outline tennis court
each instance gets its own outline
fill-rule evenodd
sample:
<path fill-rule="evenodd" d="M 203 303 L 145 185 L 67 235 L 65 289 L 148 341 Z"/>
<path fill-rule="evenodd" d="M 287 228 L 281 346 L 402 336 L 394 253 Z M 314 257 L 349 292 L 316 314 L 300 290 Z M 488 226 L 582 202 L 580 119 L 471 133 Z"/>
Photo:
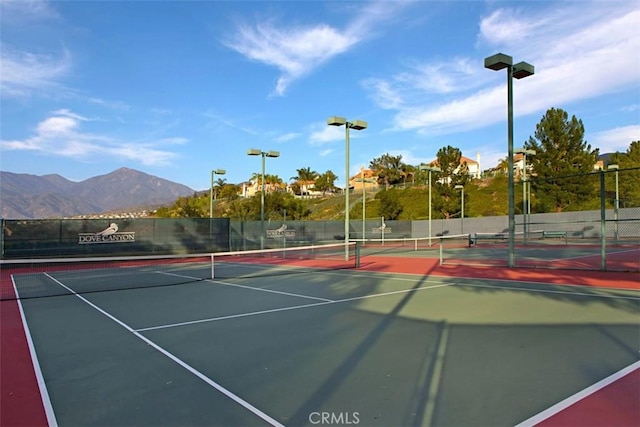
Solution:
<path fill-rule="evenodd" d="M 638 273 L 532 270 L 440 265 L 436 250 L 420 257 L 411 249 L 406 253 L 358 255 L 340 245 L 328 253 L 316 248 L 271 251 L 267 257 L 255 255 L 218 260 L 202 258 L 115 260 L 111 263 L 45 263 L 2 268 L 3 293 L 16 292 L 19 299 L 5 298 L 2 302 L 2 425 L 107 425 L 230 426 L 263 425 L 494 426 L 552 424 L 568 410 L 553 410 L 554 406 L 576 396 L 591 396 L 617 385 L 618 393 L 598 414 L 615 425 L 637 425 L 640 420 L 639 396 L 640 298 Z M 574 404 L 584 404 L 588 400 L 575 398 Z"/>

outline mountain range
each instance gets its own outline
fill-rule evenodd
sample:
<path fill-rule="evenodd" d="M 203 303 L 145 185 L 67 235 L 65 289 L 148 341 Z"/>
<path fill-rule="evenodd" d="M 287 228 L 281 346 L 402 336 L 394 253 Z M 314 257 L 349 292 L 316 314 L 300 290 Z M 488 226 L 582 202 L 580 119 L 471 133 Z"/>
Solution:
<path fill-rule="evenodd" d="M 177 198 L 194 194 L 194 190 L 186 186 L 127 168 L 120 168 L 108 174 L 94 177 L 78 182 L 71 181 L 57 174 L 45 175 L 41 176 L 0 171 L 0 216 L 5 219 L 35 219 L 68 217 L 89 214 L 96 214 L 130 208 L 152 207 L 174 202 Z"/>

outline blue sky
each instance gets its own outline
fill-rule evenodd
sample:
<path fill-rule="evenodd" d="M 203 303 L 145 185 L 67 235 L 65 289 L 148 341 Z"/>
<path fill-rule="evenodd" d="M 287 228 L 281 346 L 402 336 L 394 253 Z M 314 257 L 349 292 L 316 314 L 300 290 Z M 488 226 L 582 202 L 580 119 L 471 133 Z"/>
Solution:
<path fill-rule="evenodd" d="M 321 172 L 333 170 L 342 186 L 345 173 L 345 129 L 325 125 L 328 117 L 336 115 L 369 122 L 367 130 L 351 132 L 350 174 L 383 154 L 402 155 L 403 162 L 415 165 L 434 159 L 438 149 L 450 145 L 461 149 L 465 156 L 475 159 L 478 152 L 483 171 L 506 157 L 506 73 L 484 69 L 483 58 L 501 52 L 535 65 L 536 75 L 514 82 L 515 147 L 523 145 L 548 108 L 561 108 L 584 122 L 587 142 L 602 152 L 626 151 L 631 141 L 640 139 L 640 2 L 636 1 L 514 1 L 180 1 L 82 1 L 0 0 L 1 52 L 0 79 L 1 149 L 0 170 L 18 173 L 59 174 L 76 182 L 126 166 L 201 190 L 209 187 L 211 169 L 227 169 L 226 181 L 238 184 L 260 170 L 260 158 L 245 155 L 248 148 L 280 151 L 281 157 L 266 160 L 266 171 L 288 181 L 302 167 Z"/>

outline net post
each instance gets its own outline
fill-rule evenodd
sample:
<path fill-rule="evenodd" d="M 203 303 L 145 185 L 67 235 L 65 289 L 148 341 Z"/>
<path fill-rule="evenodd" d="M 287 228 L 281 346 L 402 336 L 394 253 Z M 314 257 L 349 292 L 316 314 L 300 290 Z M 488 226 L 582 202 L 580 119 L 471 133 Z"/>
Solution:
<path fill-rule="evenodd" d="M 355 267 L 358 268 L 360 267 L 360 258 L 361 254 L 360 249 L 360 242 L 356 241 L 355 260 Z"/>
<path fill-rule="evenodd" d="M 212 253 L 210 254 L 211 264 L 211 278 L 212 280 L 215 279 L 215 275 L 214 270 L 215 272 L 214 265 L 214 254 Z"/>
<path fill-rule="evenodd" d="M 439 240 L 440 240 L 439 245 L 439 259 L 440 265 L 443 265 L 443 246 L 444 244 L 442 236 Z"/>

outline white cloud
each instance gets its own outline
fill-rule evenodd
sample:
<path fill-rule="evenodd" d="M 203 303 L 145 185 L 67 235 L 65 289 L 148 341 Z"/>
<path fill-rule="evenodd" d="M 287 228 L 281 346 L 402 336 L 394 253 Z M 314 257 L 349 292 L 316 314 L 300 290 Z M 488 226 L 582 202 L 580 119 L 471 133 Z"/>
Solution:
<path fill-rule="evenodd" d="M 35 93 L 63 87 L 58 82 L 69 73 L 71 65 L 71 55 L 65 49 L 58 58 L 51 55 L 15 51 L 3 44 L 0 50 L 1 71 L 0 76 L 0 92 L 3 97 L 22 97 L 29 96 Z"/>
<path fill-rule="evenodd" d="M 310 73 L 319 66 L 352 48 L 360 42 L 372 36 L 378 29 L 380 23 L 391 19 L 394 13 L 410 2 L 400 1 L 395 2 L 381 1 L 372 1 L 359 8 L 343 31 L 324 23 L 303 27 L 279 27 L 268 21 L 254 26 L 243 25 L 238 28 L 235 34 L 224 40 L 223 44 L 248 58 L 277 68 L 280 72 L 273 95 L 281 96 L 284 94 L 292 82 Z M 341 10 L 346 10 L 349 6 L 340 3 Z"/>
<path fill-rule="evenodd" d="M 7 25 L 22 26 L 29 22 L 58 19 L 59 15 L 51 6 L 51 2 L 46 0 L 2 0 L 0 3 L 0 14 L 2 14 L 3 25 Z"/>
<path fill-rule="evenodd" d="M 139 162 L 145 165 L 161 165 L 166 164 L 177 157 L 177 153 L 156 148 L 157 146 L 183 144 L 188 141 L 184 138 L 178 137 L 161 139 L 154 141 L 134 142 L 117 140 L 109 137 L 85 132 L 81 129 L 81 124 L 89 120 L 64 108 L 55 112 L 37 125 L 35 133 L 32 137 L 22 140 L 0 140 L 0 147 L 4 150 L 17 150 L 37 152 L 46 155 L 66 157 L 84 161 L 103 161 L 108 158 L 119 160 L 125 159 Z"/>
<path fill-rule="evenodd" d="M 295 139 L 299 137 L 301 135 L 298 133 L 290 132 L 292 133 L 287 133 L 279 136 L 275 138 L 276 143 L 277 142 L 287 142 Z"/>
<path fill-rule="evenodd" d="M 520 9 L 500 9 L 482 21 L 480 38 L 491 45 L 490 52 L 502 50 L 513 54 L 515 63 L 524 60 L 535 65 L 536 74 L 526 79 L 514 81 L 514 116 L 544 111 L 551 107 L 622 91 L 626 89 L 637 91 L 640 84 L 640 70 L 637 53 L 640 49 L 640 34 L 637 30 L 637 24 L 640 20 L 640 11 L 624 3 L 611 3 L 617 6 L 612 8 L 607 4 L 581 2 L 564 5 L 556 10 L 555 5 L 525 13 Z M 443 66 L 441 62 L 422 65 L 384 80 L 378 78 L 372 86 L 373 96 L 381 107 L 399 110 L 394 121 L 396 129 L 405 130 L 411 129 L 432 133 L 447 133 L 476 128 L 504 121 L 506 98 L 505 71 L 493 72 L 484 69 L 481 57 L 473 59 L 451 59 L 452 66 Z M 519 43 L 515 33 L 526 35 L 526 43 Z M 437 92 L 445 94 L 436 98 L 428 95 Z M 525 49 L 524 58 L 519 55 Z"/>
<path fill-rule="evenodd" d="M 330 126 L 326 125 L 318 125 L 314 126 L 310 136 L 309 140 L 312 145 L 322 145 L 336 141 L 340 140 L 345 141 L 345 132 L 344 127 Z"/>
<path fill-rule="evenodd" d="M 359 41 L 357 37 L 344 34 L 327 25 L 318 25 L 313 27 L 285 29 L 277 28 L 268 23 L 253 27 L 245 26 L 239 28 L 236 35 L 224 44 L 252 60 L 276 67 L 281 71 L 275 90 L 275 95 L 283 95 L 292 81 L 306 74 L 327 60 L 345 51 Z"/>
<path fill-rule="evenodd" d="M 628 126 L 619 127 L 595 133 L 590 138 L 586 138 L 591 146 L 595 148 L 599 148 L 601 153 L 616 152 L 626 152 L 632 141 L 640 141 L 640 125 L 632 125 Z"/>

